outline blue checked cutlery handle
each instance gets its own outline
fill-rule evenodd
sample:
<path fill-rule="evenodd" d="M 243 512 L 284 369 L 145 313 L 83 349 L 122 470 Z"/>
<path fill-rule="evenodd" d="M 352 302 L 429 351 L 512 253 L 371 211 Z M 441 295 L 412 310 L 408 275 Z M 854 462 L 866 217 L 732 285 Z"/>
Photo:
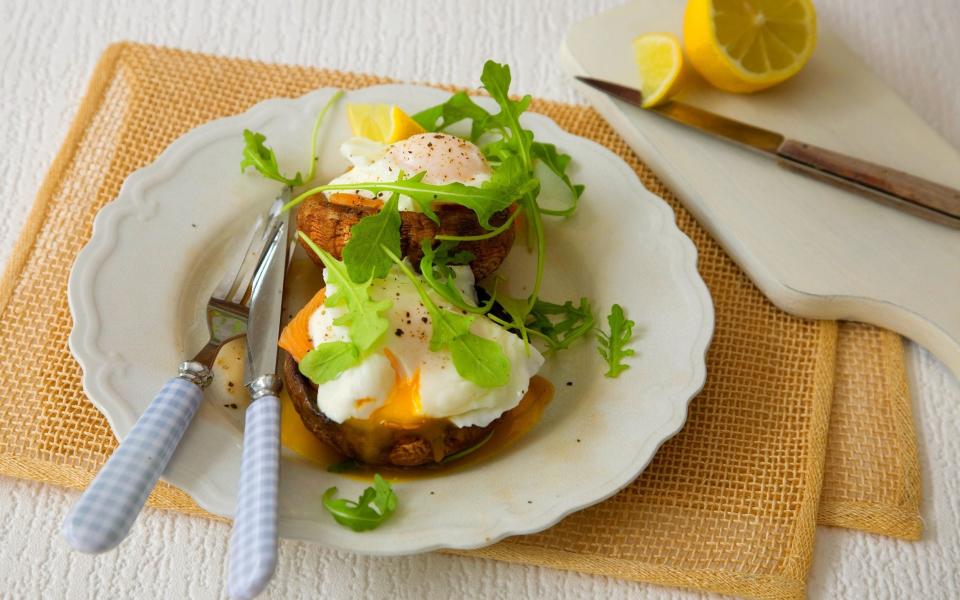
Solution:
<path fill-rule="evenodd" d="M 77 550 L 89 553 L 100 553 L 113 549 L 126 537 L 150 493 L 171 457 L 202 401 L 204 378 L 193 373 L 185 373 L 182 367 L 181 376 L 168 380 L 129 433 L 73 507 L 62 525 L 62 533 L 70 545 Z"/>
<path fill-rule="evenodd" d="M 266 587 L 275 569 L 277 558 L 277 520 L 280 446 L 280 402 L 276 395 L 265 395 L 254 401 L 246 411 L 241 470 L 234 525 L 229 545 L 228 595 L 235 600 L 254 598 Z"/>

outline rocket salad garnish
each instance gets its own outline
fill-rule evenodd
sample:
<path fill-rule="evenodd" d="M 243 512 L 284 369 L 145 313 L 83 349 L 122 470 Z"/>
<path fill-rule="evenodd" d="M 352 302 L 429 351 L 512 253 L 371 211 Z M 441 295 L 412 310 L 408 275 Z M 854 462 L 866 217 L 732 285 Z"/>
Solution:
<path fill-rule="evenodd" d="M 543 217 L 570 217 L 576 210 L 585 186 L 573 182 L 568 174 L 571 158 L 551 144 L 535 141 L 533 133 L 521 125 L 520 118 L 533 101 L 529 95 L 516 100 L 509 98 L 510 67 L 487 60 L 480 79 L 483 86 L 500 110 L 493 114 L 462 91 L 454 94 L 446 101 L 411 116 L 428 132 L 445 132 L 454 125 L 469 121 L 469 140 L 478 145 L 492 170 L 491 177 L 478 187 L 455 182 L 437 185 L 424 182 L 425 171 L 395 181 L 347 183 L 315 186 L 301 192 L 284 207 L 288 209 L 319 193 L 337 191 L 351 192 L 364 191 L 376 196 L 391 194 L 380 212 L 365 217 L 351 228 L 351 237 L 343 251 L 344 262 L 336 262 L 349 283 L 364 289 L 372 278 L 384 278 L 400 253 L 400 218 L 397 202 L 399 194 L 410 198 L 421 212 L 436 223 L 440 221 L 432 206 L 435 201 L 463 206 L 474 212 L 485 233 L 467 236 L 437 235 L 433 242 L 425 242 L 419 267 L 426 285 L 448 303 L 472 316 L 483 315 L 518 334 L 525 342 L 539 338 L 550 353 L 563 350 L 595 329 L 595 317 L 589 299 L 556 303 L 539 298 L 544 270 L 546 244 Z M 522 215 L 527 228 L 528 245 L 536 255 L 536 267 L 528 296 L 514 299 L 503 294 L 485 293 L 487 301 L 478 306 L 463 299 L 455 283 L 451 265 L 467 264 L 474 258 L 468 253 L 455 251 L 458 243 L 493 238 L 513 226 Z M 633 353 L 624 346 L 629 342 L 629 322 L 615 305 L 610 334 L 598 334 L 598 348 L 609 364 L 608 376 L 616 376 L 627 367 L 621 361 Z M 301 185 L 300 173 L 290 179 L 280 172 L 276 159 L 260 134 L 244 131 L 247 142 L 243 167 L 252 165 L 266 177 L 294 186 Z M 316 365 L 317 375 L 326 375 L 365 354 L 361 344 L 356 348 L 330 347 L 307 362 Z M 537 164 L 546 168 L 560 180 L 568 192 L 565 207 L 543 206 L 540 202 L 541 182 L 535 171 Z M 311 157 L 315 160 L 316 131 L 333 98 L 318 118 L 311 141 Z M 328 256 L 301 235 L 326 263 Z M 485 383 L 500 381 L 503 377 L 483 376 Z M 449 339 L 458 340 L 451 329 Z M 307 179 L 312 178 L 314 161 Z M 433 344 L 438 348 L 448 344 Z"/>
<path fill-rule="evenodd" d="M 357 501 L 335 498 L 337 487 L 328 488 L 323 495 L 322 501 L 325 508 L 338 523 L 357 532 L 369 531 L 378 527 L 384 522 L 396 511 L 398 502 L 397 497 L 389 484 L 379 474 L 375 474 L 372 486 L 365 489 Z"/>
<path fill-rule="evenodd" d="M 432 334 L 429 344 L 430 351 L 449 350 L 456 370 L 461 377 L 481 387 L 490 388 L 505 385 L 510 379 L 510 363 L 500 345 L 492 340 L 484 338 L 470 332 L 470 327 L 476 316 L 454 312 L 437 306 L 431 299 L 418 278 L 401 259 L 384 246 L 384 251 L 414 286 L 429 314 L 432 326 Z"/>
<path fill-rule="evenodd" d="M 551 144 L 535 141 L 533 133 L 521 125 L 521 116 L 533 102 L 529 95 L 516 100 L 509 97 L 510 67 L 487 60 L 480 80 L 499 110 L 493 114 L 462 91 L 412 117 L 426 132 L 445 132 L 454 125 L 469 121 L 469 140 L 479 148 L 491 169 L 490 177 L 477 186 L 462 183 L 426 184 L 426 171 L 407 176 L 401 172 L 394 181 L 329 184 L 304 189 L 284 207 L 288 210 L 311 196 L 328 191 L 364 192 L 387 199 L 380 210 L 353 225 L 340 262 L 300 231 L 300 240 L 322 260 L 332 292 L 325 299 L 325 305 L 345 309 L 332 323 L 347 328 L 349 339 L 318 344 L 298 362 L 301 373 L 318 385 L 336 379 L 345 371 L 359 364 L 379 346 L 390 324 L 384 313 L 393 306 L 391 301 L 374 299 L 370 286 L 396 269 L 412 283 L 431 322 L 430 352 L 447 351 L 459 376 L 483 388 L 497 388 L 510 382 L 511 364 L 501 344 L 470 332 L 474 320 L 485 317 L 518 335 L 526 344 L 537 339 L 549 354 L 561 351 L 595 330 L 595 314 L 588 298 L 555 303 L 540 297 L 545 261 L 545 217 L 567 218 L 575 213 L 585 186 L 573 182 L 568 173 L 572 159 Z M 454 265 L 467 265 L 476 259 L 471 253 L 457 249 L 460 243 L 492 239 L 521 222 L 527 227 L 527 247 L 536 254 L 536 266 L 527 296 L 515 298 L 493 289 L 476 288 L 480 302 L 465 298 L 457 284 Z M 483 231 L 472 236 L 442 234 L 422 242 L 418 277 L 402 258 L 400 196 L 408 197 L 422 214 L 439 225 L 441 220 L 433 208 L 436 202 L 461 205 L 473 212 Z M 323 494 L 323 505 L 337 522 L 356 531 L 374 530 L 395 512 L 398 499 L 388 483 L 378 474 L 357 501 L 336 498 L 337 488 L 330 488 Z M 310 160 L 308 174 L 284 175 L 264 135 L 245 129 L 242 171 L 251 166 L 263 176 L 291 187 L 306 186 L 316 175 L 318 129 L 330 107 L 341 96 L 336 92 L 316 119 L 310 140 Z M 615 303 L 607 320 L 610 332 L 597 330 L 598 352 L 609 365 L 606 375 L 614 378 L 629 367 L 623 360 L 635 354 L 630 345 L 634 324 Z M 541 205 L 541 183 L 536 169 L 551 171 L 568 193 L 563 207 Z M 492 433 L 477 444 L 445 458 L 443 462 L 455 460 L 483 445 Z M 357 467 L 350 461 L 330 467 L 330 472 L 342 472 Z"/>

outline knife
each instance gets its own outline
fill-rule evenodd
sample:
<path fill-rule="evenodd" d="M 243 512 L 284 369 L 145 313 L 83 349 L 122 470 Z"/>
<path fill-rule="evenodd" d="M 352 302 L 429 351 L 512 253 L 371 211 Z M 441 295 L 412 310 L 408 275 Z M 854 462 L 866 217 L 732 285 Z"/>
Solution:
<path fill-rule="evenodd" d="M 278 396 L 282 380 L 277 376 L 278 338 L 280 331 L 284 282 L 290 245 L 290 214 L 288 210 L 277 219 L 254 275 L 247 328 L 245 374 L 251 402 L 246 411 L 240 475 L 233 531 L 229 542 L 228 595 L 235 599 L 253 598 L 265 588 L 272 576 L 277 562 L 277 520 L 280 442 L 280 402 Z M 284 192 L 284 200 L 289 201 L 291 191 L 288 187 Z"/>
<path fill-rule="evenodd" d="M 213 378 L 212 367 L 222 346 L 246 332 L 251 282 L 268 234 L 281 214 L 284 200 L 277 200 L 254 224 L 249 234 L 244 238 L 207 302 L 206 311 L 208 335 L 206 344 L 192 358 L 181 363 L 178 376 L 167 381 L 69 512 L 62 525 L 62 534 L 71 547 L 82 552 L 99 553 L 113 549 L 128 535 L 148 496 L 168 464 L 203 400 L 203 391 Z"/>
<path fill-rule="evenodd" d="M 960 229 L 960 191 L 907 173 L 785 137 L 778 133 L 728 118 L 681 102 L 671 101 L 661 105 L 646 109 L 673 121 L 777 159 L 784 165 L 826 181 L 866 193 L 870 198 L 926 219 Z M 622 101 L 640 107 L 642 103 L 642 94 L 640 90 L 612 82 L 588 77 L 576 76 L 577 80 Z"/>

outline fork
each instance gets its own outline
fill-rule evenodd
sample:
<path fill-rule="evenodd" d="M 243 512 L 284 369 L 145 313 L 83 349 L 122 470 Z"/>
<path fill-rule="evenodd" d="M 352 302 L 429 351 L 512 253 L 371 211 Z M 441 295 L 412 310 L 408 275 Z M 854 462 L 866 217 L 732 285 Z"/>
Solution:
<path fill-rule="evenodd" d="M 206 312 L 209 340 L 193 359 L 180 363 L 178 376 L 168 380 L 70 511 L 62 526 L 62 534 L 74 549 L 89 553 L 100 553 L 113 549 L 127 536 L 133 524 L 193 418 L 203 398 L 203 390 L 212 380 L 212 365 L 223 345 L 245 333 L 252 278 L 267 237 L 280 213 L 283 203 L 277 199 L 266 214 L 258 219 L 249 235 L 249 241 L 243 254 L 235 256 L 207 303 Z"/>

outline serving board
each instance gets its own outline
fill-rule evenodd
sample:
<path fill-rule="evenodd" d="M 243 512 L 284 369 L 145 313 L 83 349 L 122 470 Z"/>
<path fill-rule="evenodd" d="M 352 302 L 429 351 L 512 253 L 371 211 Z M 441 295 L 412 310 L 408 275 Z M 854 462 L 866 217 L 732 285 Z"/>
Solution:
<path fill-rule="evenodd" d="M 892 329 L 927 347 L 960 377 L 960 230 L 931 223 L 779 166 L 770 160 L 650 114 L 571 81 L 653 169 L 774 303 L 790 313 L 811 318 L 861 321 Z M 960 188 L 960 154 L 924 122 L 850 50 L 821 24 L 817 47 L 808 65 L 793 80 L 755 95 L 725 94 L 698 80 L 681 97 L 686 102 L 799 139 Z M 637 0 L 575 24 L 565 36 L 560 59 L 566 71 L 638 86 L 638 79 L 630 41 L 640 34 L 662 30 L 681 35 L 684 4 L 666 0 Z"/>

